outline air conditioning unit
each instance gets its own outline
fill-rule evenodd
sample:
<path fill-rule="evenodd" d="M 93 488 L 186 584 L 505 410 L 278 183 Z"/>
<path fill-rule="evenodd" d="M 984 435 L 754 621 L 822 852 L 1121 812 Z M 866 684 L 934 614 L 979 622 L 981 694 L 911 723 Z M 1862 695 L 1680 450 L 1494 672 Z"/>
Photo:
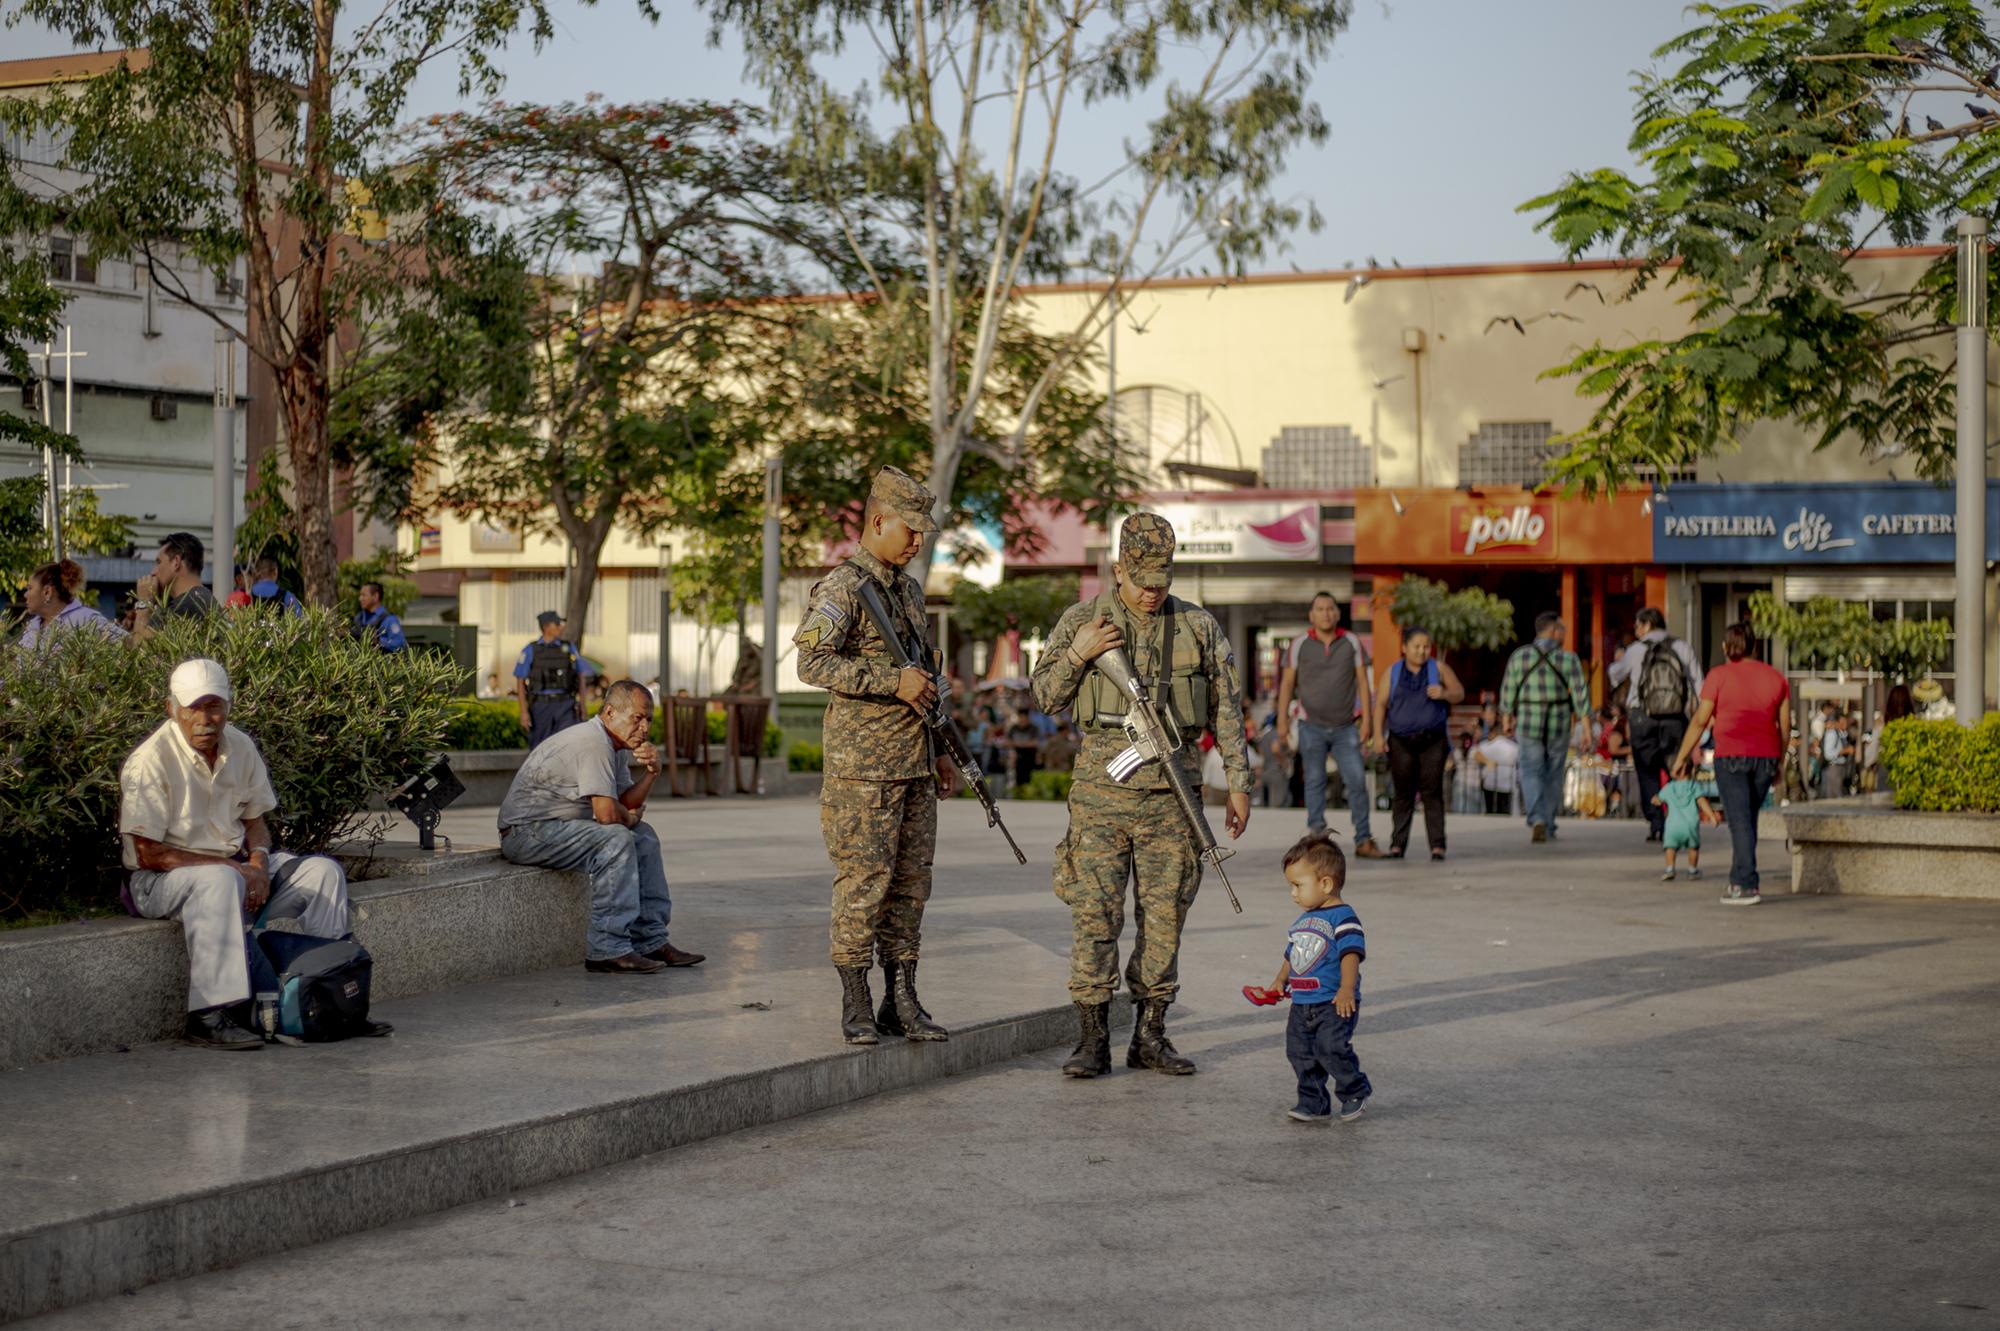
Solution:
<path fill-rule="evenodd" d="M 177 420 L 178 412 L 178 401 L 168 394 L 154 394 L 149 401 L 149 412 L 151 420 L 162 422 Z"/>

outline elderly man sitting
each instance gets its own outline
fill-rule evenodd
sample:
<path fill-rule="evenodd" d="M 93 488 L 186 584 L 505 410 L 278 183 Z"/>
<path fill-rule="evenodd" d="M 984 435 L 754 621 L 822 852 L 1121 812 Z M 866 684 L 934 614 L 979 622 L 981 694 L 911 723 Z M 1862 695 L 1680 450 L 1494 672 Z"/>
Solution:
<path fill-rule="evenodd" d="M 246 953 L 246 915 L 298 919 L 307 934 L 336 938 L 348 933 L 348 901 L 344 871 L 334 859 L 273 850 L 265 816 L 278 805 L 266 767 L 252 738 L 228 723 L 232 687 L 222 664 L 197 658 L 180 664 L 170 676 L 167 720 L 134 750 L 121 770 L 120 830 L 133 907 L 145 918 L 180 918 L 191 963 L 186 1039 L 204 1047 L 234 1050 L 259 1048 L 263 1042 L 237 1014 L 251 995 Z"/>
<path fill-rule="evenodd" d="M 652 695 L 629 678 L 612 684 L 595 719 L 557 732 L 534 749 L 515 776 L 498 814 L 502 853 L 510 862 L 564 870 L 585 869 L 590 874 L 592 897 L 585 966 L 591 972 L 644 973 L 701 963 L 704 956 L 675 949 L 667 940 L 671 905 L 658 836 L 643 820 L 644 805 L 661 765 L 648 736 L 653 709 Z M 644 774 L 636 777 L 630 769 L 636 759 Z"/>

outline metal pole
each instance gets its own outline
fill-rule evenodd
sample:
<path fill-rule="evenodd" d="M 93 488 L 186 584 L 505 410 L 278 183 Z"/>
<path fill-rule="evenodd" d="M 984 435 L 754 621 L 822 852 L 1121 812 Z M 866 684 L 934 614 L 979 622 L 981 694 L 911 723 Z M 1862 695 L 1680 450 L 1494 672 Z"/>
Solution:
<path fill-rule="evenodd" d="M 233 335 L 219 328 L 214 335 L 213 457 L 212 492 L 213 528 L 209 562 L 212 569 L 212 589 L 222 597 L 234 590 L 235 544 L 234 479 L 235 401 Z"/>
<path fill-rule="evenodd" d="M 763 531 L 762 598 L 763 622 L 763 644 L 760 687 L 764 697 L 776 700 L 778 666 L 779 609 L 778 601 L 781 566 L 780 511 L 782 492 L 782 453 L 774 452 L 767 462 L 765 508 Z"/>
<path fill-rule="evenodd" d="M 664 543 L 660 548 L 659 579 L 658 668 L 657 673 L 659 696 L 656 700 L 656 706 L 663 711 L 668 705 L 666 700 L 671 697 L 671 680 L 672 546 Z"/>
<path fill-rule="evenodd" d="M 1112 442 L 1113 457 L 1120 457 L 1117 435 L 1116 407 L 1117 385 L 1117 335 L 1116 331 L 1119 313 L 1116 282 L 1112 283 L 1109 293 L 1111 312 L 1107 328 L 1107 373 L 1106 428 Z M 1150 457 L 1146 463 L 1150 467 Z"/>
<path fill-rule="evenodd" d="M 1985 655 L 1986 444 L 1987 290 L 1987 221 L 1969 216 L 1958 222 L 1957 417 L 1957 454 L 1954 653 L 1956 715 L 1961 725 L 1974 726 L 1984 713 L 1986 692 Z"/>
<path fill-rule="evenodd" d="M 56 453 L 52 447 L 45 446 L 43 461 L 45 483 L 43 501 L 44 526 L 48 536 L 53 559 L 60 560 L 65 556 L 60 501 L 60 492 Z M 52 363 L 54 355 L 52 343 L 45 342 L 40 387 L 42 422 L 46 428 L 53 429 L 51 394 L 53 388 Z"/>

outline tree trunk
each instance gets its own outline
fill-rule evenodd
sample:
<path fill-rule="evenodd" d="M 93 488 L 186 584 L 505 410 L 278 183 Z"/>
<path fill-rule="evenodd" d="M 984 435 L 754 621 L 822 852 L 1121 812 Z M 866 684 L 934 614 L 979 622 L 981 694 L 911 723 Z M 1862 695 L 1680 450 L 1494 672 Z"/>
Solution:
<path fill-rule="evenodd" d="M 934 434 L 932 463 L 927 476 L 927 488 L 949 509 L 964 451 L 962 437 L 955 429 L 947 428 Z M 942 530 L 926 534 L 921 549 L 906 570 L 921 588 L 926 587 L 928 574 Z"/>
<path fill-rule="evenodd" d="M 575 572 L 568 588 L 564 608 L 567 639 L 580 654 L 584 651 L 588 610 L 601 570 L 601 555 L 612 526 L 611 516 L 616 512 L 615 505 L 583 522 L 565 522 L 564 527 L 569 546 L 575 555 Z"/>
<path fill-rule="evenodd" d="M 294 493 L 294 504 L 302 581 L 302 599 L 310 604 L 333 606 L 337 599 L 337 555 L 332 523 L 330 462 L 328 428 L 328 385 L 323 375 L 293 363 L 277 376 L 285 419 Z M 218 563 L 217 568 L 225 584 L 227 564 Z"/>

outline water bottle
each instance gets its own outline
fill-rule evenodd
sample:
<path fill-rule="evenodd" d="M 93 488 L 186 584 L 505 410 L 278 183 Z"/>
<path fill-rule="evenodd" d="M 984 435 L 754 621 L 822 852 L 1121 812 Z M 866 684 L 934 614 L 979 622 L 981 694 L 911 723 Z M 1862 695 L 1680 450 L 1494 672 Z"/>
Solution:
<path fill-rule="evenodd" d="M 278 1034 L 280 994 L 273 991 L 260 991 L 255 996 L 255 1016 L 257 1032 L 267 1041 L 275 1040 Z"/>

